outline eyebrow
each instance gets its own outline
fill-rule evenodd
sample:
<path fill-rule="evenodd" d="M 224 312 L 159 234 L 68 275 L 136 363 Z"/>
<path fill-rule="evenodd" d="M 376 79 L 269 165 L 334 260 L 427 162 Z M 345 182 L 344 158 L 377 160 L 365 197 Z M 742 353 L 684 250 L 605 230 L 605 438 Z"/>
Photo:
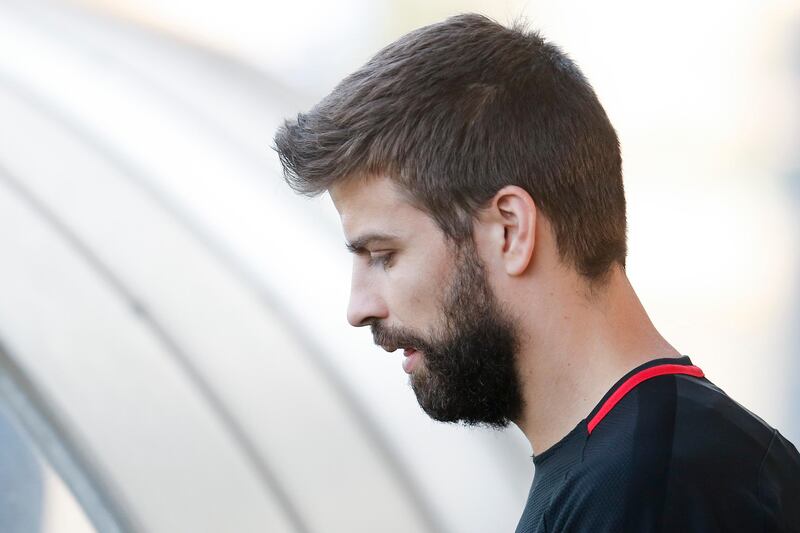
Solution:
<path fill-rule="evenodd" d="M 351 242 L 345 244 L 346 248 L 352 253 L 356 254 L 366 252 L 366 247 L 370 244 L 377 242 L 384 242 L 393 241 L 399 239 L 397 235 L 382 233 L 370 233 L 356 239 Z"/>

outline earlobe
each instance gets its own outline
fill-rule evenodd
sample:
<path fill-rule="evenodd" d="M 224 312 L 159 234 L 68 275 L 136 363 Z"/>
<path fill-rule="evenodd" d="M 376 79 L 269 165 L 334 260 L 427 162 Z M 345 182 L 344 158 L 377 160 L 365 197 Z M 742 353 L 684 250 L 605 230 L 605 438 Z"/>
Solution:
<path fill-rule="evenodd" d="M 502 259 L 506 273 L 511 276 L 518 276 L 524 274 L 531 262 L 535 245 L 535 234 L 537 215 L 537 209 L 535 203 L 527 191 L 517 186 L 505 186 L 495 195 L 494 204 L 500 217 L 499 222 L 503 224 L 504 230 L 504 241 L 502 249 Z"/>

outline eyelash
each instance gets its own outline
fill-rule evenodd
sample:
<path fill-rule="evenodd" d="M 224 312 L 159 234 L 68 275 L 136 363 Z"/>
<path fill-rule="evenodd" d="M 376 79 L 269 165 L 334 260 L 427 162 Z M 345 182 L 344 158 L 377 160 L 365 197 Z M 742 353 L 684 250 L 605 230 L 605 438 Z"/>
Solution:
<path fill-rule="evenodd" d="M 390 252 L 375 256 L 371 255 L 368 260 L 368 266 L 375 266 L 379 264 L 383 266 L 384 270 L 386 270 L 390 267 L 389 263 L 393 257 L 394 253 Z"/>

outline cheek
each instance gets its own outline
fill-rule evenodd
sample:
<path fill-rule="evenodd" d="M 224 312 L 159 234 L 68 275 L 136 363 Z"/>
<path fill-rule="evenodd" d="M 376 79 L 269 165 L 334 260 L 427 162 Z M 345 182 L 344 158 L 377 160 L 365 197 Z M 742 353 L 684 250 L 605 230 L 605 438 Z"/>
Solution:
<path fill-rule="evenodd" d="M 410 260 L 392 272 L 389 283 L 390 309 L 394 308 L 396 317 L 401 323 L 410 324 L 428 322 L 440 314 L 440 304 L 448 278 L 449 270 L 442 260 L 434 256 L 423 257 L 414 260 Z"/>

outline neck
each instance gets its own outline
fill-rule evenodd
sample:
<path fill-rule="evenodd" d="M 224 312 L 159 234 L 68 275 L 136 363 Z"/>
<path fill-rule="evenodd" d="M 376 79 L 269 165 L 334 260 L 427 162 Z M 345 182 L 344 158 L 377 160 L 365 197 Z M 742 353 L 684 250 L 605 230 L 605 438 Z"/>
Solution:
<path fill-rule="evenodd" d="M 527 437 L 534 453 L 540 454 L 557 442 L 584 419 L 616 381 L 631 369 L 648 361 L 663 357 L 676 357 L 680 355 L 656 330 L 621 268 L 615 268 L 604 286 L 589 298 L 586 293 L 585 285 L 578 277 L 560 270 L 542 287 L 531 287 L 530 299 L 544 315 L 537 314 L 535 324 L 523 324 L 523 341 L 520 347 L 519 367 L 524 405 L 523 415 L 516 423 Z"/>

